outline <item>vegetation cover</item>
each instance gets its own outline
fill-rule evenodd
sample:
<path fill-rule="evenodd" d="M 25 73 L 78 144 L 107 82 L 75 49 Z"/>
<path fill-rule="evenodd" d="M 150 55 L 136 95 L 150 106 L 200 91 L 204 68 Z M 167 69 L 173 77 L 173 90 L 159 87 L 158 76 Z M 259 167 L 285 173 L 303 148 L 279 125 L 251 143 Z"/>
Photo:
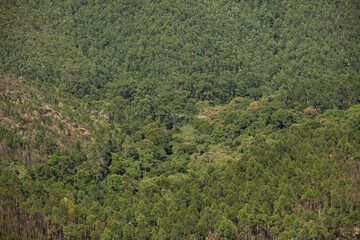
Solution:
<path fill-rule="evenodd" d="M 0 0 L 0 239 L 358 239 L 360 232 L 360 17 L 360 2 L 356 0 L 315 1 L 293 0 L 222 0 L 218 1 L 156 0 L 126 0 L 114 1 L 66 0 L 62 1 L 40 0 Z"/>

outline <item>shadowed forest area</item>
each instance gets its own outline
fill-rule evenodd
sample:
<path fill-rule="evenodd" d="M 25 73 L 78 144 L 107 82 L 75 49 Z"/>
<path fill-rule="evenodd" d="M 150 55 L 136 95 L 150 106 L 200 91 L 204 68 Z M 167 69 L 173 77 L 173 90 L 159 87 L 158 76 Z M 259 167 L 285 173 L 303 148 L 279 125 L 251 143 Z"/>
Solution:
<path fill-rule="evenodd" d="M 114 0 L 102 1 L 80 0 L 0 0 L 0 239 L 208 239 L 360 239 L 360 2 L 356 0 L 314 1 L 296 0 L 196 0 Z"/>

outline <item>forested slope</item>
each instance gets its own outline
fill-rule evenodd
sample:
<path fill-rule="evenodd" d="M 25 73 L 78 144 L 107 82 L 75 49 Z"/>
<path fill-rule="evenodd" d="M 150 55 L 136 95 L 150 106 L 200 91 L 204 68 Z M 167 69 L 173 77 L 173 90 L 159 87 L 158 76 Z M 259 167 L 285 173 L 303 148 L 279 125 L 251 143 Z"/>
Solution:
<path fill-rule="evenodd" d="M 199 100 L 211 100 L 223 103 L 236 96 L 247 96 L 257 98 L 284 85 L 310 81 L 314 86 L 321 85 L 331 94 L 335 91 L 331 86 L 338 85 L 352 86 L 352 82 L 344 80 L 350 74 L 357 75 L 359 70 L 359 1 L 353 1 L 187 1 L 140 1 L 108 1 L 101 3 L 90 1 L 5 1 L 2 5 L 2 24 L 1 45 L 2 69 L 39 82 L 51 83 L 80 97 L 103 98 L 107 97 L 106 90 L 117 90 L 115 94 L 124 98 L 147 95 L 164 100 L 168 91 L 177 91 L 188 98 Z M 349 99 L 340 99 L 340 93 L 317 102 L 310 96 L 295 96 L 296 100 L 309 101 L 322 107 L 332 107 L 321 105 L 328 101 L 339 107 L 347 107 L 355 102 L 345 91 L 341 95 Z"/>
<path fill-rule="evenodd" d="M 359 237 L 360 219 L 360 152 L 359 1 L 187 1 L 183 0 L 153 1 L 47 1 L 0 1 L 1 18 L 0 67 L 0 239 L 355 239 Z"/>

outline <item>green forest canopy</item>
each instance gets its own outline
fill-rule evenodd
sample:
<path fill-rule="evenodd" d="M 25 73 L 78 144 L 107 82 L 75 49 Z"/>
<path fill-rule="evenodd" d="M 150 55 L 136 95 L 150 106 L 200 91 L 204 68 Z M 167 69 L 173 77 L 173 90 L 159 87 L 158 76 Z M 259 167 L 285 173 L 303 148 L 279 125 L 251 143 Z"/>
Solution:
<path fill-rule="evenodd" d="M 350 1 L 187 1 L 183 0 L 145 1 L 50 1 L 0 0 L 0 55 L 1 59 L 0 92 L 0 239 L 277 239 L 350 239 L 358 237 L 360 225 L 360 88 L 359 65 L 360 1 Z"/>

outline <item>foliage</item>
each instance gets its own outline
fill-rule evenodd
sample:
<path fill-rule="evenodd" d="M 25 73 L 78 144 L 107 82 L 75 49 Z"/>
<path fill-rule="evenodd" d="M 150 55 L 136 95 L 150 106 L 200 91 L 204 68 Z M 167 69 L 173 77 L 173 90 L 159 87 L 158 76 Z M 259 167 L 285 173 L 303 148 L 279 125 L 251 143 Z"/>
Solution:
<path fill-rule="evenodd" d="M 360 224 L 360 146 L 359 11 L 359 3 L 355 1 L 188 1 L 180 0 L 158 1 L 34 1 L 1 1 L 0 59 L 0 238 L 11 239 L 347 239 L 356 238 Z"/>

